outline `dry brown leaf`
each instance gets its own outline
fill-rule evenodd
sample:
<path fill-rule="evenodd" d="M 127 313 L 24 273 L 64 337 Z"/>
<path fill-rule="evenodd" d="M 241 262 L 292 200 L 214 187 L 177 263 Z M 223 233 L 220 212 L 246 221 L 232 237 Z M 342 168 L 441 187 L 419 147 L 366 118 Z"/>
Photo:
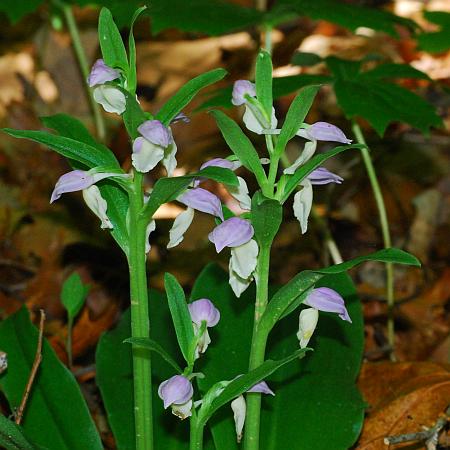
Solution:
<path fill-rule="evenodd" d="M 370 407 L 357 450 L 383 450 L 387 448 L 383 441 L 385 437 L 420 431 L 425 427 L 433 426 L 440 414 L 444 412 L 450 401 L 450 373 L 447 367 L 433 363 L 423 362 L 415 362 L 399 363 L 384 362 L 380 363 L 366 363 L 363 367 L 359 381 L 359 386 Z"/>

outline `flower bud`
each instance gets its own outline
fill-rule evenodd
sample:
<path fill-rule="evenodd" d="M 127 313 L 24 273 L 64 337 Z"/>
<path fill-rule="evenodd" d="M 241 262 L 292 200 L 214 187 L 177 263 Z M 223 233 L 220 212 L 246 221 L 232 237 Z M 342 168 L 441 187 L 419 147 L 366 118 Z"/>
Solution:
<path fill-rule="evenodd" d="M 256 97 L 256 91 L 254 83 L 247 80 L 238 80 L 233 84 L 232 99 L 232 105 L 238 106 L 246 103 L 247 101 L 245 95 L 252 97 Z"/>

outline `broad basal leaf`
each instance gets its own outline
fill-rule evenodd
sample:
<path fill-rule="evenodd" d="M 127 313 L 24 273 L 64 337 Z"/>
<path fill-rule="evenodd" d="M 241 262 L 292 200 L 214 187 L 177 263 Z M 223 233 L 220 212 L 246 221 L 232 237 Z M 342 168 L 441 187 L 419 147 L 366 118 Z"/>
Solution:
<path fill-rule="evenodd" d="M 20 426 L 16 425 L 13 421 L 8 419 L 4 416 L 0 414 L 0 446 L 8 450 L 38 450 L 36 446 L 31 443 L 24 434 L 24 430 Z"/>
<path fill-rule="evenodd" d="M 33 385 L 32 391 L 27 403 L 22 423 L 25 434 L 32 442 L 49 450 L 99 450 L 103 449 L 100 438 L 77 383 L 73 376 L 59 360 L 50 346 L 44 338 L 41 364 Z M 36 352 L 38 330 L 30 323 L 29 314 L 25 307 L 16 313 L 0 323 L 0 340 L 3 349 L 8 355 L 8 370 L 0 378 L 0 386 L 8 401 L 12 410 L 19 406 L 29 376 Z"/>

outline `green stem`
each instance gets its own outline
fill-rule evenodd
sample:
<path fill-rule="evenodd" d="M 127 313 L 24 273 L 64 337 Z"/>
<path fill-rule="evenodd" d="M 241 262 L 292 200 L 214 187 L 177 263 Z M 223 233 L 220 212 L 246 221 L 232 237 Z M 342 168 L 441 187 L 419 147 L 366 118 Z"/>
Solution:
<path fill-rule="evenodd" d="M 89 74 L 89 67 L 85 51 L 81 42 L 79 31 L 74 17 L 71 5 L 62 1 L 54 0 L 55 5 L 59 6 L 63 13 L 72 41 L 72 43 L 75 53 L 83 78 L 83 84 L 86 88 L 86 92 L 88 96 L 98 137 L 100 141 L 104 141 L 106 133 L 105 132 L 105 125 L 99 104 L 94 100 L 92 91 L 87 84 L 86 80 Z"/>
<path fill-rule="evenodd" d="M 72 345 L 72 340 L 73 322 L 73 318 L 69 317 L 68 320 L 68 331 L 66 345 L 66 349 L 68 360 L 68 365 L 69 369 L 72 369 L 73 364 Z"/>
<path fill-rule="evenodd" d="M 268 285 L 270 258 L 271 243 L 265 243 L 265 245 L 261 245 L 258 260 L 255 311 L 253 333 L 249 364 L 249 371 L 255 369 L 264 362 L 266 345 L 268 336 L 267 331 L 259 328 L 259 321 L 267 306 L 268 298 Z M 244 437 L 244 450 L 259 450 L 260 421 L 261 399 L 261 394 L 253 393 L 247 394 L 247 404 L 246 423 Z"/>
<path fill-rule="evenodd" d="M 146 224 L 140 216 L 143 206 L 142 182 L 143 176 L 138 172 L 134 172 L 134 190 L 130 194 L 129 221 L 129 241 L 130 245 L 128 259 L 130 278 L 131 310 L 131 330 L 133 338 L 148 338 L 150 334 L 149 321 L 145 244 Z M 153 450 L 153 438 L 151 376 L 151 365 L 150 352 L 145 349 L 132 345 L 133 361 L 134 405 L 136 443 L 136 450 Z"/>
<path fill-rule="evenodd" d="M 203 450 L 203 441 L 204 425 L 198 421 L 194 406 L 192 409 L 192 416 L 190 420 L 190 445 L 189 450 Z"/>
<path fill-rule="evenodd" d="M 385 205 L 381 189 L 378 180 L 363 133 L 359 125 L 353 121 L 352 129 L 358 143 L 366 145 L 361 150 L 363 160 L 371 185 L 378 211 L 382 234 L 384 247 L 389 249 L 392 245 L 389 224 Z M 394 295 L 394 275 L 392 263 L 386 263 L 386 275 L 388 314 L 387 329 L 388 341 L 391 351 L 391 359 L 395 361 L 395 340 L 394 317 L 395 296 Z"/>

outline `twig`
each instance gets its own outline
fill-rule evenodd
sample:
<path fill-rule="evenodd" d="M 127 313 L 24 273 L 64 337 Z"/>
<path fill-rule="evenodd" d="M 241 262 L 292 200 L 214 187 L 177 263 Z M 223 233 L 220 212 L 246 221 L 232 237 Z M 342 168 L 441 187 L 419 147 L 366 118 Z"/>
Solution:
<path fill-rule="evenodd" d="M 15 422 L 18 426 L 21 423 L 24 411 L 30 392 L 40 364 L 42 359 L 42 346 L 43 336 L 45 317 L 45 313 L 43 309 L 40 309 L 40 316 L 39 331 L 38 340 L 35 357 L 31 370 L 30 374 L 22 399 L 21 403 L 15 415 Z"/>
<path fill-rule="evenodd" d="M 450 405 L 446 410 L 445 415 L 439 417 L 434 426 L 426 430 L 418 432 L 386 437 L 384 440 L 385 445 L 390 445 L 408 442 L 421 441 L 425 442 L 427 450 L 435 450 L 438 442 L 439 434 L 446 425 L 450 417 Z"/>

